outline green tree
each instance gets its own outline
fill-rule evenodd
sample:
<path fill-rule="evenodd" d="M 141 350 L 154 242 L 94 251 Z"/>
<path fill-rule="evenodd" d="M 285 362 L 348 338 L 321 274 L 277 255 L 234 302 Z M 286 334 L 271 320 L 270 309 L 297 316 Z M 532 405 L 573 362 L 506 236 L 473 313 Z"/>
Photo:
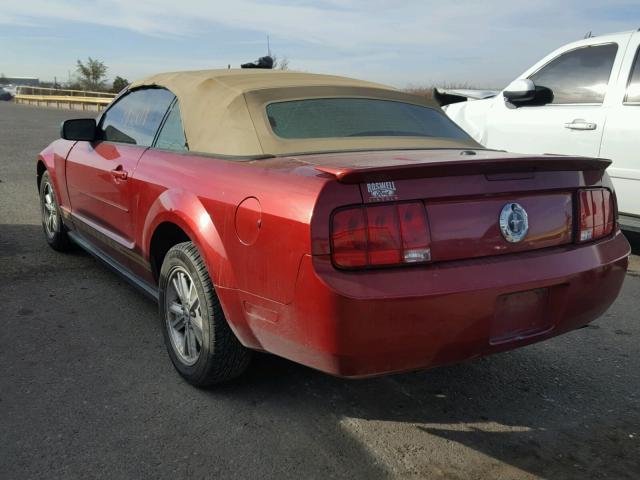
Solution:
<path fill-rule="evenodd" d="M 76 70 L 78 74 L 80 84 L 84 89 L 98 91 L 105 89 L 106 79 L 106 74 L 108 67 L 101 61 L 88 57 L 87 63 L 77 60 L 77 66 Z"/>
<path fill-rule="evenodd" d="M 118 93 L 121 91 L 129 85 L 129 81 L 126 79 L 122 77 L 118 76 L 117 75 L 113 81 L 111 92 Z"/>

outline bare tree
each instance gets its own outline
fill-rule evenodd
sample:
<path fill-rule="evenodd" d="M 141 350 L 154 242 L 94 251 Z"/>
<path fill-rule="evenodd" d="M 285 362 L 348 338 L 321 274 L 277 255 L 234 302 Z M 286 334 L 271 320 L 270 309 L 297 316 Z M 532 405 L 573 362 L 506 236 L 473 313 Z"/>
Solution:
<path fill-rule="evenodd" d="M 273 69 L 282 70 L 289 70 L 289 59 L 286 57 L 279 59 L 276 55 L 272 54 L 271 56 L 273 60 Z"/>
<path fill-rule="evenodd" d="M 80 84 L 84 89 L 97 91 L 106 89 L 106 74 L 108 67 L 102 62 L 96 59 L 89 58 L 85 64 L 81 60 L 77 60 L 77 66 L 76 70 L 78 74 Z"/>

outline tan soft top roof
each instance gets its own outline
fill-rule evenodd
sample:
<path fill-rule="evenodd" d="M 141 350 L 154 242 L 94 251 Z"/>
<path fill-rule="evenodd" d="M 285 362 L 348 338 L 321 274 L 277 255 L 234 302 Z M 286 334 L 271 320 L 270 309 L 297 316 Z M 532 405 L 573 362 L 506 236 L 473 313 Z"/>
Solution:
<path fill-rule="evenodd" d="M 320 139 L 282 139 L 273 133 L 266 118 L 265 105 L 272 102 L 304 98 L 340 97 L 363 97 L 402 101 L 434 108 L 439 108 L 434 102 L 402 92 L 388 86 L 344 77 L 274 70 L 248 69 L 228 69 L 161 73 L 133 83 L 128 89 L 133 89 L 145 86 L 156 86 L 168 89 L 178 98 L 185 134 L 191 151 L 219 155 L 242 156 L 278 155 L 329 151 L 393 148 L 438 148 L 479 147 L 478 143 L 450 139 L 413 137 L 359 137 Z"/>

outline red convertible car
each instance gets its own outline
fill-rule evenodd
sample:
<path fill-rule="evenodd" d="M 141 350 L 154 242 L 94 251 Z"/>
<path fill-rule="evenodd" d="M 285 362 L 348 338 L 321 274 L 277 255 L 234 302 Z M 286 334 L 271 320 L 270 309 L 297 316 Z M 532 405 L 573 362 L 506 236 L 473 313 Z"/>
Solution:
<path fill-rule="evenodd" d="M 46 241 L 58 251 L 74 242 L 95 255 L 158 301 L 167 348 L 176 369 L 191 383 L 201 387 L 233 378 L 244 371 L 254 350 L 269 352 L 337 376 L 360 377 L 433 367 L 519 347 L 584 326 L 600 316 L 616 298 L 624 279 L 630 247 L 618 229 L 615 193 L 606 171 L 608 160 L 565 156 L 524 156 L 482 148 L 429 101 L 379 84 L 331 76 L 259 70 L 211 70 L 157 75 L 129 86 L 97 119 L 71 119 L 62 124 L 60 138 L 38 156 L 37 175 Z"/>

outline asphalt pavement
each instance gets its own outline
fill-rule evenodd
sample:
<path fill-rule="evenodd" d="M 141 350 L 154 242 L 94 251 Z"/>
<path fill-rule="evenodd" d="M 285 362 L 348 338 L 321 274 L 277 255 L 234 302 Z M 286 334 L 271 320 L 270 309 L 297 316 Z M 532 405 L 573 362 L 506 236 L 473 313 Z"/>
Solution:
<path fill-rule="evenodd" d="M 93 258 L 79 250 L 63 255 L 47 247 L 41 228 L 35 178 L 35 161 L 38 151 L 57 136 L 60 121 L 83 113 L 0 103 L 0 479 L 146 478 L 373 479 L 377 478 L 526 479 L 640 479 L 640 262 L 634 257 L 619 299 L 604 316 L 588 327 L 537 345 L 450 367 L 368 380 L 340 380 L 269 355 L 258 355 L 245 378 L 212 390 L 198 390 L 183 382 L 174 370 L 164 348 L 156 306 Z"/>

